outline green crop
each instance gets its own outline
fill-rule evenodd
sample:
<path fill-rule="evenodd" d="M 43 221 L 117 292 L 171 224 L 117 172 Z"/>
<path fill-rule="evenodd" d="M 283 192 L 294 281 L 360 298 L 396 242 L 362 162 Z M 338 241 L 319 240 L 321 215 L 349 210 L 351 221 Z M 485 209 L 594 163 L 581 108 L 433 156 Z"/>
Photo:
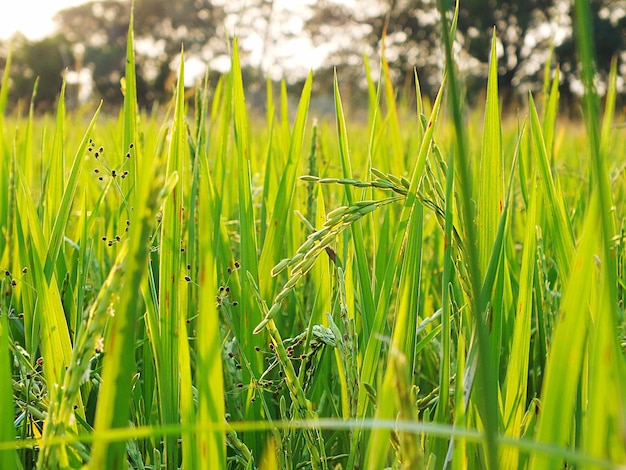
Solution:
<path fill-rule="evenodd" d="M 457 18 L 444 16 L 441 34 L 446 65 L 439 92 L 432 102 L 422 95 L 416 73 L 415 110 L 398 104 L 384 57 L 378 82 L 373 80 L 365 57 L 369 102 L 367 124 L 352 122 L 345 112 L 337 79 L 333 86 L 335 116 L 309 119 L 314 74 L 305 80 L 294 119 L 290 122 L 285 82 L 277 98 L 268 80 L 265 118 L 248 109 L 236 40 L 232 46 L 232 70 L 213 84 L 206 77 L 192 101 L 184 86 L 184 59 L 170 108 L 146 115 L 137 106 L 132 20 L 128 35 L 123 108 L 117 117 L 65 110 L 65 88 L 61 89 L 55 118 L 8 113 L 9 57 L 0 94 L 0 382 L 0 469 L 54 468 L 369 469 L 617 468 L 626 464 L 626 381 L 624 301 L 626 290 L 626 187 L 623 160 L 626 155 L 615 106 L 617 68 L 614 64 L 603 104 L 594 89 L 595 72 L 587 1 L 577 0 L 576 30 L 584 90 L 582 124 L 559 120 L 558 67 L 548 62 L 543 94 L 531 96 L 517 120 L 500 112 L 495 30 L 483 108 L 466 110 L 452 45 Z"/>

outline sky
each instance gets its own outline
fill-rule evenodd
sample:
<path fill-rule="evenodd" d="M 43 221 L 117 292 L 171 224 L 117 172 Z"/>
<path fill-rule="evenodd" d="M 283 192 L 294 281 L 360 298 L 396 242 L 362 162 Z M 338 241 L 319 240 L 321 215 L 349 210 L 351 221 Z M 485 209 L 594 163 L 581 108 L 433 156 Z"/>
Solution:
<path fill-rule="evenodd" d="M 20 31 L 30 39 L 40 39 L 54 31 L 54 26 L 53 17 L 56 12 L 65 8 L 81 4 L 87 0 L 17 0 L 4 5 L 0 17 L 0 39 L 7 39 L 12 36 L 15 32 Z"/>

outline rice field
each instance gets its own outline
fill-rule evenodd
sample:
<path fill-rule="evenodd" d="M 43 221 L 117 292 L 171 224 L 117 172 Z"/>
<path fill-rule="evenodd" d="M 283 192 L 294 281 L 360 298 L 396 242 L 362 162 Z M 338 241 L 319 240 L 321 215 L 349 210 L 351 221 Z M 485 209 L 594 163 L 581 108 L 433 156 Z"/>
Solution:
<path fill-rule="evenodd" d="M 585 93 L 581 123 L 566 122 L 559 117 L 558 68 L 549 62 L 542 94 L 530 96 L 517 117 L 503 116 L 498 97 L 495 37 L 483 109 L 465 110 L 451 45 L 455 21 L 444 17 L 442 35 L 447 63 L 439 94 L 432 101 L 422 97 L 416 75 L 416 102 L 399 106 L 383 59 L 380 78 L 372 78 L 366 57 L 364 72 L 369 78 L 368 124 L 352 122 L 344 112 L 340 83 L 334 83 L 335 117 L 309 116 L 313 75 L 303 85 L 297 110 L 290 116 L 285 84 L 277 94 L 268 82 L 265 117 L 253 116 L 248 109 L 236 40 L 233 45 L 232 70 L 214 83 L 204 82 L 189 99 L 181 60 L 177 89 L 166 113 L 147 113 L 136 108 L 133 27 L 129 28 L 123 107 L 117 116 L 66 112 L 62 89 L 55 116 L 17 115 L 7 108 L 9 66 L 5 69 L 0 94 L 0 290 L 0 469 L 51 468 L 224 469 L 482 469 L 617 468 L 626 464 L 626 382 L 624 302 L 626 286 L 626 192 L 623 116 L 616 111 L 616 66 L 611 71 L 607 95 L 600 100 L 593 88 L 594 70 L 586 1 L 576 1 L 578 42 Z"/>

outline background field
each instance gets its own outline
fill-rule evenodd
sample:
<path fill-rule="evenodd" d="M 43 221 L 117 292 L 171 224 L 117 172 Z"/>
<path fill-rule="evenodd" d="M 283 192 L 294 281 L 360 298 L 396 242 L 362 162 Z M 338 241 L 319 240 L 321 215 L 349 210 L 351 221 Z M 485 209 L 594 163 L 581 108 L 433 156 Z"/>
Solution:
<path fill-rule="evenodd" d="M 450 42 L 456 19 L 445 17 L 441 29 L 447 69 L 435 100 L 422 99 L 417 76 L 417 103 L 397 104 L 385 60 L 378 80 L 369 80 L 368 124 L 355 124 L 343 113 L 340 82 L 333 84 L 335 118 L 308 116 L 313 76 L 304 82 L 297 111 L 290 113 L 285 86 L 277 96 L 268 81 L 265 117 L 248 114 L 236 41 L 232 46 L 232 71 L 196 90 L 185 90 L 183 60 L 174 99 L 165 112 L 144 113 L 137 110 L 133 31 L 129 28 L 123 106 L 115 116 L 66 111 L 62 90 L 55 115 L 40 117 L 7 112 L 8 66 L 0 94 L 0 355 L 0 468 L 7 468 L 335 468 L 613 468 L 626 462 L 626 388 L 624 310 L 626 241 L 623 117 L 615 112 L 615 63 L 602 106 L 593 88 L 594 70 L 586 1 L 576 2 L 579 58 L 586 92 L 581 123 L 559 120 L 558 69 L 548 61 L 543 92 L 529 98 L 517 115 L 501 119 L 494 46 L 484 104 L 475 110 L 466 110 Z"/>

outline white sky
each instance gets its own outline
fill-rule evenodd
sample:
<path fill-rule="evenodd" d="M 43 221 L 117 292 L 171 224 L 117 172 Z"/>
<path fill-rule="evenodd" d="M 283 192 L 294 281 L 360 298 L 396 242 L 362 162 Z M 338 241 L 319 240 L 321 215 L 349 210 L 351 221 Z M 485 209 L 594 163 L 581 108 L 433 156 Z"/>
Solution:
<path fill-rule="evenodd" d="M 12 36 L 15 32 L 20 31 L 30 39 L 40 39 L 52 32 L 54 28 L 54 23 L 52 18 L 57 11 L 69 7 L 85 3 L 89 0 L 13 0 L 9 2 L 4 2 L 0 16 L 0 39 L 7 39 Z"/>

